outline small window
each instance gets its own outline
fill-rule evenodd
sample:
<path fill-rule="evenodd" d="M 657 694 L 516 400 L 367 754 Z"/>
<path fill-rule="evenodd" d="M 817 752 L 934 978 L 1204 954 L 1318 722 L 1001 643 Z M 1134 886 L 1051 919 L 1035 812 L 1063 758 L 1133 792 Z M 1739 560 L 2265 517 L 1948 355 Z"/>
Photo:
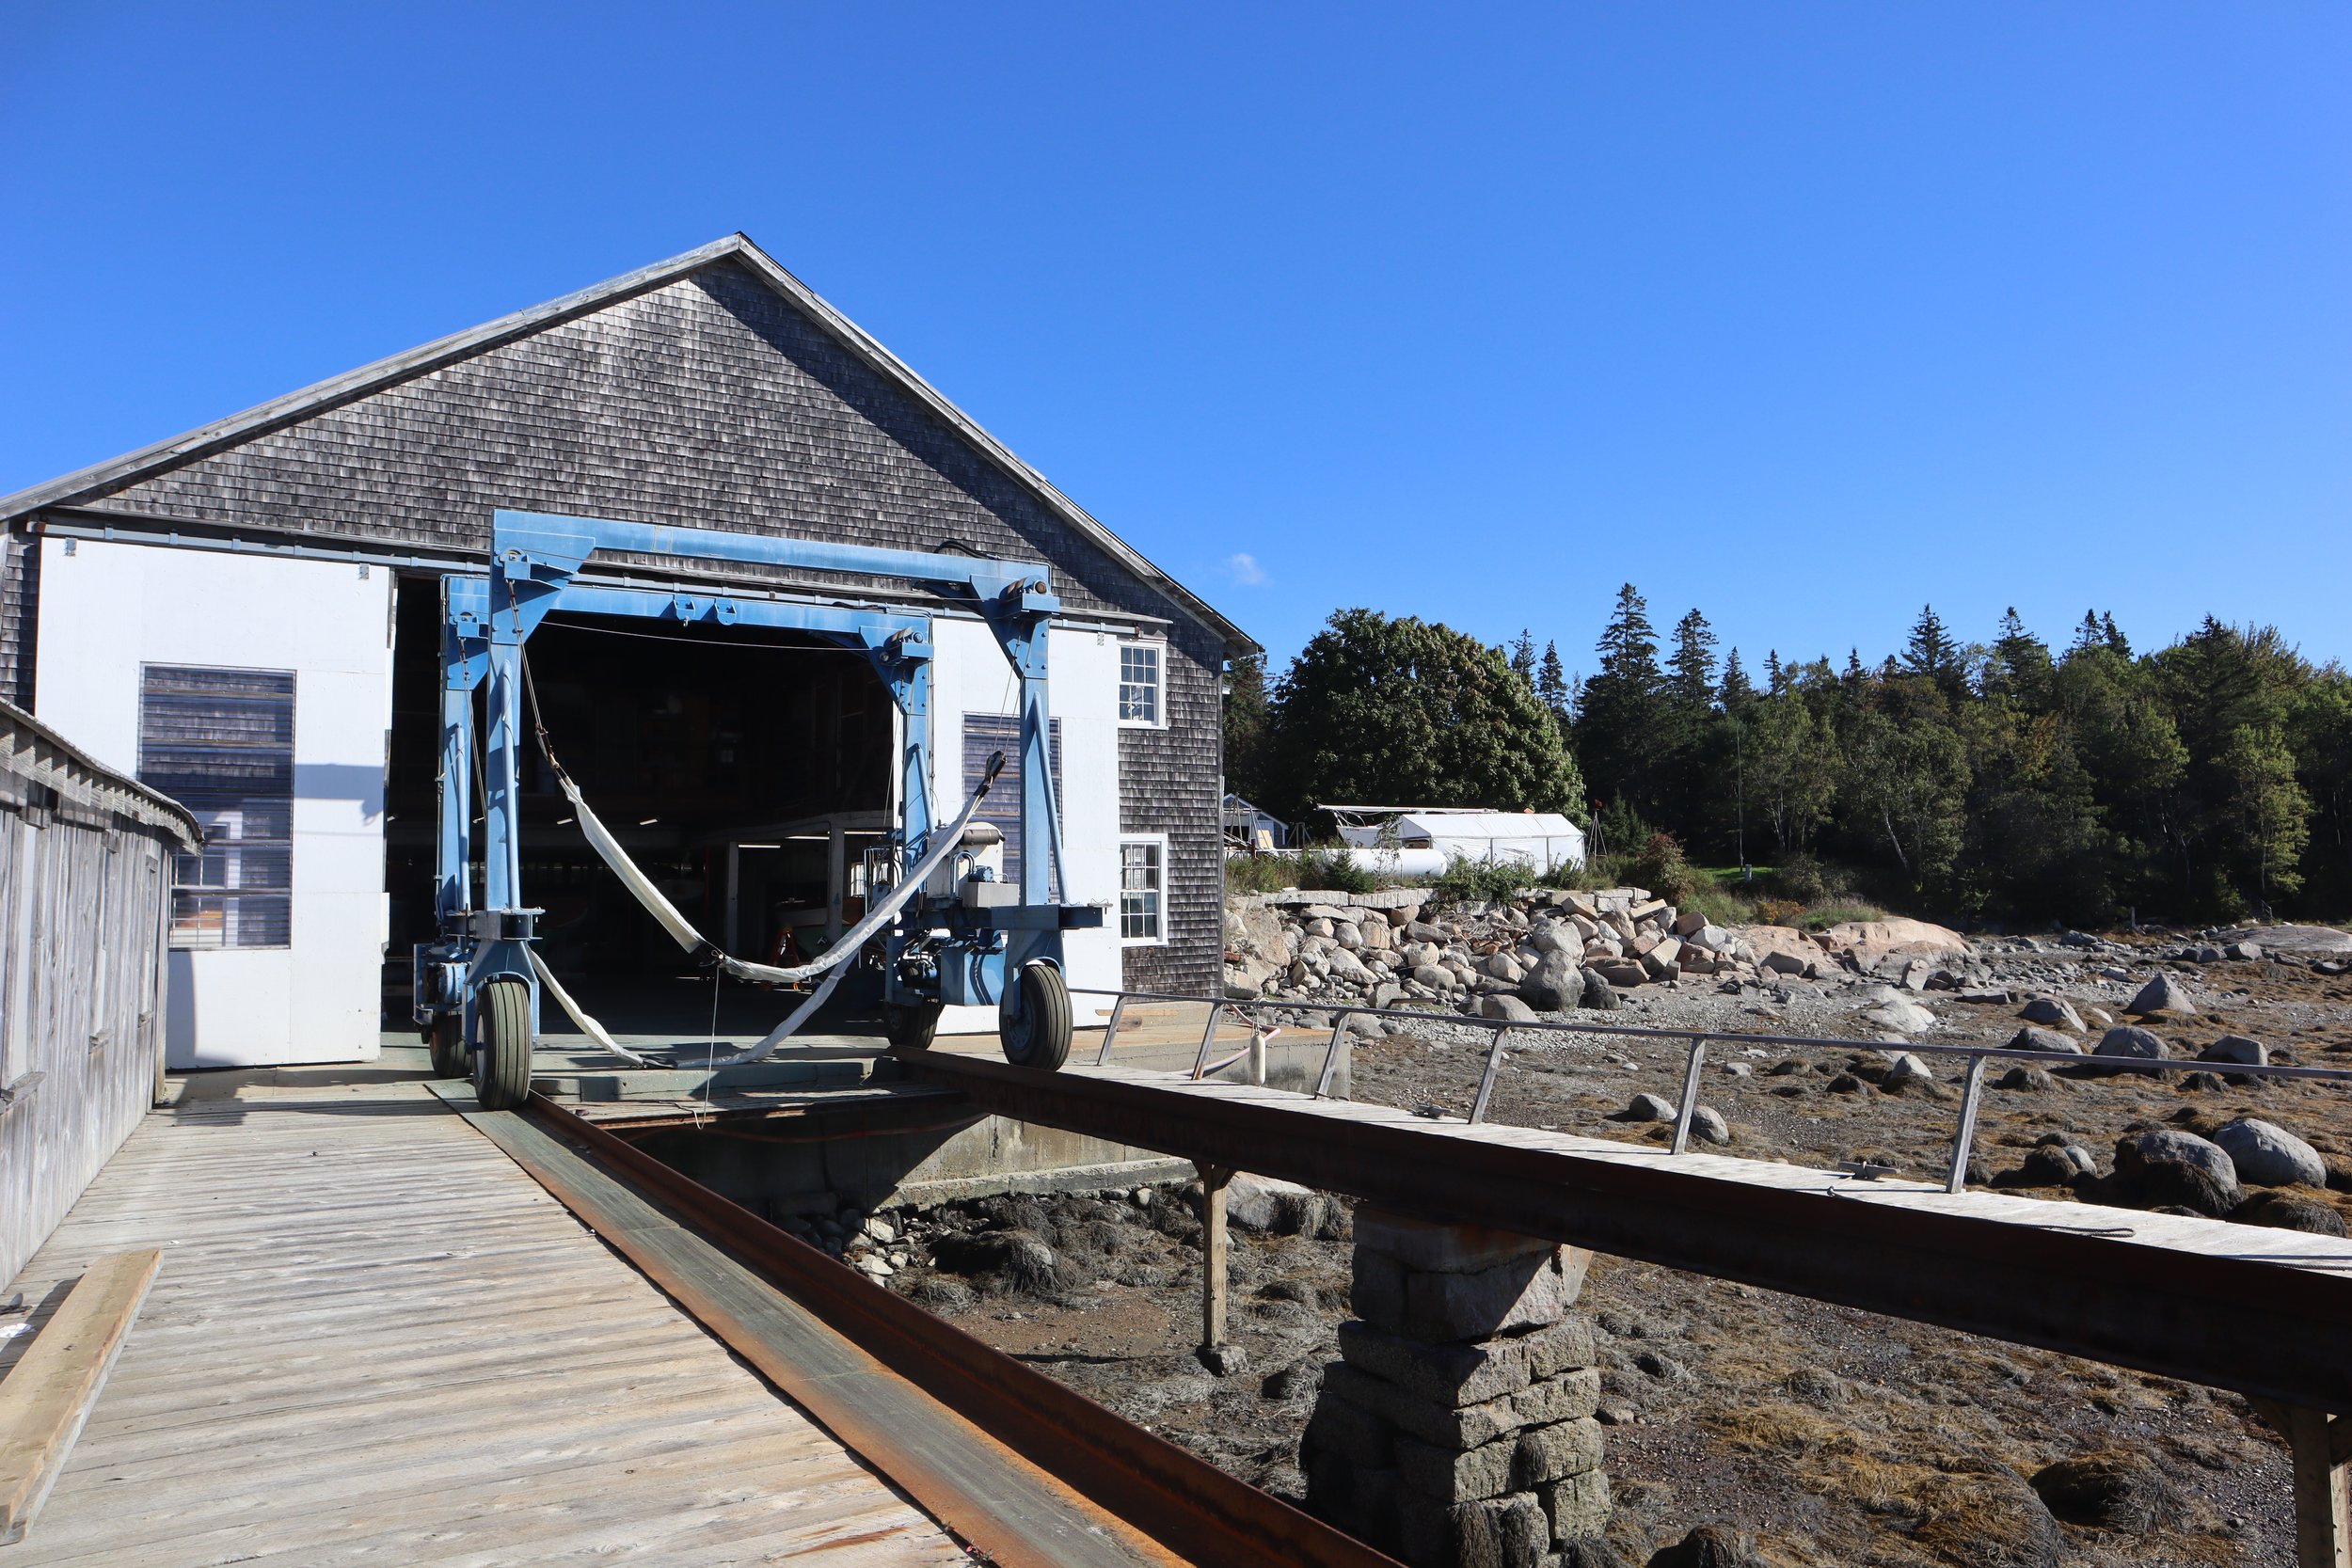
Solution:
<path fill-rule="evenodd" d="M 1163 722 L 1162 681 L 1162 646 L 1156 642 L 1121 642 L 1120 663 L 1119 720 L 1120 723 L 1157 726 Z"/>
<path fill-rule="evenodd" d="M 138 778 L 188 807 L 204 832 L 202 849 L 174 855 L 172 880 L 171 945 L 182 948 L 283 947 L 291 942 L 291 853 L 294 781 L 294 676 L 292 672 L 149 665 L 143 666 Z"/>
<path fill-rule="evenodd" d="M 1165 842 L 1159 839 L 1131 840 L 1120 843 L 1120 935 L 1123 943 L 1158 943 L 1164 942 Z"/>

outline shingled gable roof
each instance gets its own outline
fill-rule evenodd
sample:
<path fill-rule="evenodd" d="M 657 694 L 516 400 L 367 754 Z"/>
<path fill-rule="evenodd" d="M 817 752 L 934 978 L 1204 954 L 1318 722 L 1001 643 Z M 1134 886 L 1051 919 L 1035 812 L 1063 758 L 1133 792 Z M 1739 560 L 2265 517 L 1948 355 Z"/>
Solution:
<path fill-rule="evenodd" d="M 1067 497 L 899 359 L 739 232 L 702 247 L 342 374 L 180 436 L 0 499 L 0 525 L 48 508 L 76 505 L 372 393 L 627 298 L 655 290 L 716 262 L 733 258 L 903 391 L 1126 569 L 1218 637 L 1232 654 L 1257 651 L 1255 641 Z"/>

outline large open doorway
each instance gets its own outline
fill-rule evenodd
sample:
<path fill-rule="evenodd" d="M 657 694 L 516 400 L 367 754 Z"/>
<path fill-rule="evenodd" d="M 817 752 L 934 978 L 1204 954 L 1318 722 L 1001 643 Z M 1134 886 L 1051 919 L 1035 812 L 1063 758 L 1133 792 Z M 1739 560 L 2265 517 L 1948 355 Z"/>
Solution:
<path fill-rule="evenodd" d="M 863 912 L 866 867 L 891 830 L 895 711 L 888 690 L 862 656 L 803 634 L 570 614 L 547 621 L 528 641 L 529 665 L 552 746 L 607 826 L 695 927 L 740 956 L 796 962 L 816 955 Z M 540 952 L 569 991 L 616 1034 L 699 1038 L 722 1036 L 765 1033 L 792 1005 L 785 995 L 703 975 L 594 855 L 534 741 L 523 762 L 521 880 L 525 903 L 542 909 Z M 404 578 L 398 603 L 386 869 L 394 927 L 387 971 L 387 1027 L 406 1023 L 408 945 L 430 938 L 438 746 L 440 596 L 437 579 Z M 853 974 L 816 1025 L 821 1031 L 871 1027 L 875 991 Z M 552 1006 L 543 1010 L 541 1034 L 560 1039 L 573 1027 Z"/>

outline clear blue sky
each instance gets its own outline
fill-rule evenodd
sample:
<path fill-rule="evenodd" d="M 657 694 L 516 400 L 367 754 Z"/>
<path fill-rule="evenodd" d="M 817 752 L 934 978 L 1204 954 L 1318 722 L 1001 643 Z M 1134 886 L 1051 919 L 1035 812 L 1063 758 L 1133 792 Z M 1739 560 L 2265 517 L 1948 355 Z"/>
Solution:
<path fill-rule="evenodd" d="M 1528 626 L 1582 671 L 1618 583 L 1637 582 L 1662 628 L 1695 604 L 1748 656 L 1891 652 L 1925 600 L 1963 636 L 1985 638 L 2009 604 L 2056 642 L 2094 605 L 2149 647 L 2216 616 L 2277 623 L 2312 657 L 2352 658 L 2352 9 L 2339 4 L 1836 4 L 1362 8 L 37 5 L 19 0 L 0 19 L 0 483 L 8 491 L 741 228 L 1052 478 L 1286 657 L 1338 604 L 1436 617 L 1496 641 Z"/>

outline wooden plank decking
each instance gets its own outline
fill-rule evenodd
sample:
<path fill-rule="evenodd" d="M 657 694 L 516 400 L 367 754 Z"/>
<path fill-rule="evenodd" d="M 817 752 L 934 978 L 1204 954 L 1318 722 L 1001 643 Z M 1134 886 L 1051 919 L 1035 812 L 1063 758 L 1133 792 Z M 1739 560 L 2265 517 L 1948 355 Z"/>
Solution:
<path fill-rule="evenodd" d="M 39 1303 L 99 1255 L 154 1245 L 165 1253 L 161 1275 L 55 1491 L 25 1542 L 0 1551 L 5 1565 L 472 1564 L 579 1561 L 700 1564 L 772 1561 L 813 1553 L 842 1568 L 969 1561 L 946 1533 L 726 1352 L 419 1082 L 376 1069 L 314 1069 L 264 1075 L 222 1096 L 214 1078 L 146 1120 L 10 1288 Z"/>

